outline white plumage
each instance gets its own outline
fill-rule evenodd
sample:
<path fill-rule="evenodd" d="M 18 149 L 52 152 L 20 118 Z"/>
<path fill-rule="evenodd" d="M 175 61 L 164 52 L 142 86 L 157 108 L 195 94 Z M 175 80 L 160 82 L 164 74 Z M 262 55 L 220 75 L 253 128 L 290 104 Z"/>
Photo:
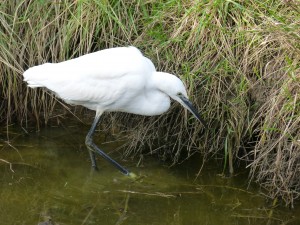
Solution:
<path fill-rule="evenodd" d="M 196 111 L 188 100 L 187 93 L 185 88 L 181 80 L 172 74 L 161 72 L 157 72 L 152 62 L 147 58 L 135 47 L 119 47 L 107 49 L 92 53 L 70 60 L 58 63 L 46 63 L 42 65 L 32 67 L 24 72 L 23 76 L 29 87 L 45 87 L 55 93 L 58 97 L 71 104 L 84 106 L 92 110 L 96 110 L 96 117 L 92 127 L 86 139 L 86 143 L 90 151 L 92 162 L 92 166 L 96 168 L 95 158 L 93 152 L 96 151 L 111 162 L 128 176 L 129 172 L 108 156 L 97 147 L 93 146 L 92 137 L 96 126 L 102 113 L 106 111 L 117 111 L 149 116 L 162 114 L 170 108 L 170 97 L 177 101 L 194 114 L 196 118 L 203 122 Z"/>

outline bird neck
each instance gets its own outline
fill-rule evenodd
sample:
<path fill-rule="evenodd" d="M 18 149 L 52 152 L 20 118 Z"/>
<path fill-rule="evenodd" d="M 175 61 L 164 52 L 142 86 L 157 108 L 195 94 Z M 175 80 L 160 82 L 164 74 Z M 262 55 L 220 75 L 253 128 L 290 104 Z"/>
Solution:
<path fill-rule="evenodd" d="M 167 94 L 169 89 L 171 88 L 170 86 L 170 82 L 169 82 L 173 75 L 168 73 L 162 72 L 154 72 L 152 78 L 153 86 L 162 92 L 166 94 Z"/>
<path fill-rule="evenodd" d="M 175 89 L 178 85 L 178 81 L 179 79 L 174 75 L 169 73 L 161 72 L 155 72 L 152 77 L 152 80 L 154 87 L 155 88 L 162 92 L 166 95 L 174 99 L 174 91 L 175 93 L 174 87 Z"/>

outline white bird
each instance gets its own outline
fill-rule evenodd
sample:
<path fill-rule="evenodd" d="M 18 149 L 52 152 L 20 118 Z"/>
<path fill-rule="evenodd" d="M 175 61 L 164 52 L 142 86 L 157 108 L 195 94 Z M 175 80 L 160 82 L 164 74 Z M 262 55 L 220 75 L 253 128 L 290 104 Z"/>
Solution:
<path fill-rule="evenodd" d="M 96 115 L 93 123 L 86 137 L 85 143 L 89 151 L 93 169 L 97 167 L 94 153 L 95 151 L 119 169 L 124 175 L 133 175 L 130 172 L 110 157 L 94 144 L 93 139 L 93 135 L 101 115 L 105 112 L 124 112 L 148 116 L 160 115 L 168 110 L 170 106 L 170 98 L 178 102 L 187 109 L 205 126 L 205 122 L 201 119 L 199 115 L 188 99 L 187 93 L 183 83 L 177 76 L 163 72 L 157 72 L 151 60 L 143 56 L 137 48 L 131 46 L 129 47 L 120 47 L 107 49 L 84 55 L 80 57 L 58 63 L 47 63 L 37 66 L 32 67 L 25 71 L 23 75 L 25 80 L 30 88 L 45 87 L 56 94 L 55 95 L 70 104 L 83 106 L 96 111 Z"/>

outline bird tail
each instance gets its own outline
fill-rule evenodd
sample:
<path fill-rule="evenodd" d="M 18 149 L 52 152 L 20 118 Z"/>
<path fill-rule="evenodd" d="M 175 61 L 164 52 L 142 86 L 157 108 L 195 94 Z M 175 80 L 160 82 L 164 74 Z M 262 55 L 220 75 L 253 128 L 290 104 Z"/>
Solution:
<path fill-rule="evenodd" d="M 40 87 L 45 87 L 44 83 L 48 76 L 47 75 L 50 68 L 48 67 L 52 64 L 50 63 L 46 63 L 41 65 L 32 67 L 26 70 L 23 74 L 24 81 L 26 81 L 29 87 L 33 88 Z"/>

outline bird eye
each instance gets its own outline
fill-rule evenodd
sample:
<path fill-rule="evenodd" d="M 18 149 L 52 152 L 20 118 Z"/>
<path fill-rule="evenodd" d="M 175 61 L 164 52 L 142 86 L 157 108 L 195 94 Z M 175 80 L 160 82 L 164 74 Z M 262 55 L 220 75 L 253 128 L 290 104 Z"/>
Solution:
<path fill-rule="evenodd" d="M 183 93 L 179 92 L 178 91 L 177 96 L 182 96 L 182 94 Z"/>

